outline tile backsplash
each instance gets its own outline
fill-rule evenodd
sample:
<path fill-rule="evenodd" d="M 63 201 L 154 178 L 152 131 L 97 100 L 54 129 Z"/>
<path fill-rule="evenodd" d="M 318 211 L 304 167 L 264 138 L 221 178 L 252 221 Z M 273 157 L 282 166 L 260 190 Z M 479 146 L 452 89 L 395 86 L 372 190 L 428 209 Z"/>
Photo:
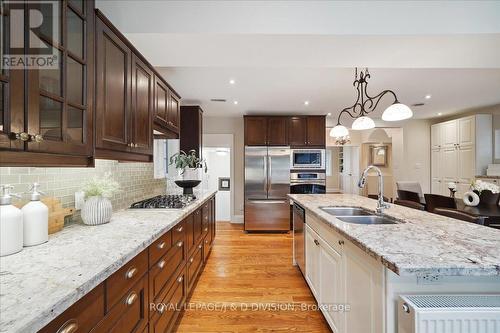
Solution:
<path fill-rule="evenodd" d="M 80 190 L 83 182 L 88 179 L 96 176 L 100 177 L 109 172 L 112 176 L 120 185 L 120 191 L 111 198 L 114 210 L 127 208 L 132 203 L 159 194 L 165 193 L 166 189 L 166 181 L 163 179 L 154 179 L 153 174 L 153 163 L 121 163 L 117 161 L 107 160 L 95 160 L 95 168 L 47 168 L 25 167 L 0 167 L 0 184 L 10 184 L 14 186 L 14 193 L 19 193 L 27 192 L 30 186 L 34 182 L 40 183 L 40 190 L 50 196 L 56 197 L 61 200 L 64 207 L 74 207 L 74 193 Z M 30 197 L 26 194 L 22 197 L 26 200 Z"/>

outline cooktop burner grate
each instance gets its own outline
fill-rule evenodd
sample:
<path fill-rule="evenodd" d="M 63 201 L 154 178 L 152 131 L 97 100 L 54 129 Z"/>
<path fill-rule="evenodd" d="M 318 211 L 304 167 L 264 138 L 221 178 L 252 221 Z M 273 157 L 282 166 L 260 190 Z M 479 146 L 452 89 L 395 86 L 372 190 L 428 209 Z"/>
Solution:
<path fill-rule="evenodd" d="M 196 198 L 192 195 L 159 195 L 152 198 L 146 199 L 132 204 L 130 208 L 135 209 L 159 209 L 163 208 L 174 209 L 180 209 L 185 207 L 192 202 Z"/>

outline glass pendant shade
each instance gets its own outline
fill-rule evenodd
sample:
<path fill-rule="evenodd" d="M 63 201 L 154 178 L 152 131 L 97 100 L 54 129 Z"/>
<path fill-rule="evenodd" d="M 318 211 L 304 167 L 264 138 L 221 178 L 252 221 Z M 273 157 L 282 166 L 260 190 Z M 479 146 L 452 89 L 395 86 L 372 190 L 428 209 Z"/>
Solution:
<path fill-rule="evenodd" d="M 375 127 L 375 125 L 374 121 L 370 118 L 366 116 L 361 116 L 363 117 L 356 118 L 352 125 L 352 129 L 355 130 L 363 130 L 370 129 Z"/>
<path fill-rule="evenodd" d="M 345 126 L 341 125 L 336 125 L 335 127 L 331 129 L 329 135 L 332 137 L 338 138 L 347 136 L 349 135 L 349 131 L 348 130 Z"/>
<path fill-rule="evenodd" d="M 412 117 L 413 113 L 411 109 L 407 106 L 401 103 L 394 103 L 385 110 L 382 115 L 382 120 L 387 121 L 398 121 L 407 119 Z"/>

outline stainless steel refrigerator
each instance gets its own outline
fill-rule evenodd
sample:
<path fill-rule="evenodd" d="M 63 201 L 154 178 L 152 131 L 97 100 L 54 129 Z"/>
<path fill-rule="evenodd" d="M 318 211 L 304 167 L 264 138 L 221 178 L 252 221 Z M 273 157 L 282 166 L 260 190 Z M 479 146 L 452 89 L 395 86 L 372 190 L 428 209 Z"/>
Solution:
<path fill-rule="evenodd" d="M 287 195 L 290 191 L 290 147 L 253 147 L 245 146 L 245 191 L 244 224 L 245 231 L 269 231 L 284 232 L 290 230 L 290 204 Z"/>

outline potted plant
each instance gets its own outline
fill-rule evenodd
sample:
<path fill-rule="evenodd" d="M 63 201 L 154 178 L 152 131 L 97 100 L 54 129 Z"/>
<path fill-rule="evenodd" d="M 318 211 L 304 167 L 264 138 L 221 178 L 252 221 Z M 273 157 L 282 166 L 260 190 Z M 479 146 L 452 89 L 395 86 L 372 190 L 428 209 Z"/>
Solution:
<path fill-rule="evenodd" d="M 175 154 L 170 157 L 169 161 L 169 165 L 173 164 L 178 171 L 180 177 L 184 180 L 200 180 L 198 169 L 203 168 L 205 173 L 207 172 L 207 168 L 206 161 L 198 157 L 195 150 L 191 150 L 187 153 L 181 150 L 180 152 Z"/>
<path fill-rule="evenodd" d="M 112 205 L 109 199 L 111 197 L 119 190 L 119 184 L 112 178 L 110 173 L 106 173 L 103 177 L 95 177 L 85 182 L 82 187 L 82 190 L 85 194 L 86 199 L 81 214 L 83 222 L 88 225 L 97 225 L 107 223 L 110 221 L 112 213 Z"/>

